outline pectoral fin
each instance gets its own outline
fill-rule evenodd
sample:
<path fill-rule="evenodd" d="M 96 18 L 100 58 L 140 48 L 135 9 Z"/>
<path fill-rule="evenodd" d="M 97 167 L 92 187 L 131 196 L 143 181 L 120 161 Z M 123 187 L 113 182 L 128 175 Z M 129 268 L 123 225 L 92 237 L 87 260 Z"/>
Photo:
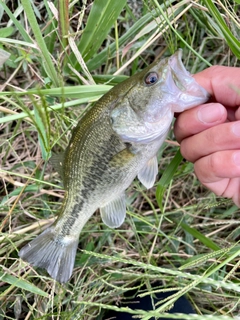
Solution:
<path fill-rule="evenodd" d="M 147 163 L 141 170 L 138 174 L 138 178 L 143 185 L 148 189 L 152 187 L 154 185 L 158 171 L 158 165 L 157 158 L 155 155 L 154 157 L 150 159 Z"/>
<path fill-rule="evenodd" d="M 102 220 L 108 227 L 112 228 L 116 228 L 120 226 L 124 222 L 126 214 L 126 205 L 125 194 L 123 193 L 115 199 L 108 203 L 103 207 L 100 208 L 100 212 L 101 214 Z"/>

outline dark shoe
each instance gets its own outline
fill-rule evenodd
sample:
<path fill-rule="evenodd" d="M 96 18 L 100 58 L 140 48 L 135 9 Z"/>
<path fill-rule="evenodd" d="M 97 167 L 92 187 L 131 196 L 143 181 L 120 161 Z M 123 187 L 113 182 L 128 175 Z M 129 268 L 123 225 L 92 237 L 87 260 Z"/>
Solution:
<path fill-rule="evenodd" d="M 148 295 L 141 298 L 137 296 L 138 291 L 131 291 L 126 294 L 124 299 L 121 304 L 122 307 L 128 307 L 134 310 L 139 309 L 147 311 L 148 310 L 153 310 L 151 297 Z M 175 302 L 173 308 L 167 312 L 170 314 L 176 313 L 191 314 L 196 314 L 196 313 L 187 299 L 183 295 Z M 132 315 L 126 312 L 108 311 L 103 316 L 102 320 L 131 320 L 135 319 Z M 157 304 L 156 308 L 160 307 L 160 303 L 158 303 L 177 292 L 175 291 L 165 293 L 156 293 L 153 299 L 154 304 Z M 157 318 L 160 320 L 168 320 L 172 318 Z M 151 320 L 155 320 L 152 317 Z M 140 291 L 142 292 L 143 287 Z"/>

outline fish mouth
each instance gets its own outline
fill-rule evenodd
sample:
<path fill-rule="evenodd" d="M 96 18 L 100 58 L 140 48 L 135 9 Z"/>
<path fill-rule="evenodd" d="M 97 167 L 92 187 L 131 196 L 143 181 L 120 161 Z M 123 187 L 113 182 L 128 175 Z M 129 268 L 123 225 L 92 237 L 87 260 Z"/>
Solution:
<path fill-rule="evenodd" d="M 179 99 L 179 103 L 172 107 L 173 112 L 180 112 L 187 109 L 205 102 L 209 99 L 210 95 L 206 90 L 197 83 L 191 73 L 187 71 L 182 61 L 182 49 L 178 49 L 169 59 L 169 63 L 168 64 L 171 75 L 171 79 L 168 84 L 171 91 L 178 95 Z"/>
<path fill-rule="evenodd" d="M 180 84 L 182 85 L 182 89 L 185 89 L 184 82 L 185 79 L 186 81 L 186 77 L 191 77 L 191 76 L 190 72 L 188 72 L 183 64 L 182 59 L 182 49 L 179 49 L 170 57 L 169 62 L 169 66 L 175 76 L 173 77 L 176 83 L 177 80 L 176 86 L 177 84 L 178 88 Z"/>

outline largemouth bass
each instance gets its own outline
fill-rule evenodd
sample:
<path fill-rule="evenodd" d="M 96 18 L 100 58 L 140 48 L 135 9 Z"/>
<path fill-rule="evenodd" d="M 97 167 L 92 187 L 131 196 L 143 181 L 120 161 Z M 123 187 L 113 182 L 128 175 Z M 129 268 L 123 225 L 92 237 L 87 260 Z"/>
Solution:
<path fill-rule="evenodd" d="M 196 83 L 194 79 L 186 70 L 181 61 L 181 51 L 179 50 L 172 56 L 151 64 L 145 69 L 117 85 L 96 102 L 94 106 L 82 117 L 73 132 L 62 163 L 62 167 L 65 195 L 58 219 L 40 235 L 20 250 L 19 255 L 22 259 L 35 266 L 45 268 L 51 277 L 62 283 L 67 282 L 72 274 L 80 233 L 86 223 L 99 207 L 103 223 L 112 228 L 117 228 L 125 221 L 126 209 L 125 192 L 136 176 L 146 188 L 151 188 L 154 184 L 156 176 L 158 172 L 157 153 L 168 133 L 175 112 L 180 112 L 205 102 L 208 100 L 209 96 L 205 89 Z"/>

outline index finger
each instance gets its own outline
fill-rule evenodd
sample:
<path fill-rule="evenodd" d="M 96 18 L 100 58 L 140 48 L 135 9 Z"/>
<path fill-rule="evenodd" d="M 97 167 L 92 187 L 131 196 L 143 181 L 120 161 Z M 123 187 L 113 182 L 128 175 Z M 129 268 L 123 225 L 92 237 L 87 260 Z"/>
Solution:
<path fill-rule="evenodd" d="M 236 107 L 240 105 L 240 68 L 236 67 L 214 66 L 206 69 L 201 72 L 194 75 L 195 80 L 210 93 L 214 100 L 214 101 L 218 102 L 222 104 L 226 107 Z"/>

